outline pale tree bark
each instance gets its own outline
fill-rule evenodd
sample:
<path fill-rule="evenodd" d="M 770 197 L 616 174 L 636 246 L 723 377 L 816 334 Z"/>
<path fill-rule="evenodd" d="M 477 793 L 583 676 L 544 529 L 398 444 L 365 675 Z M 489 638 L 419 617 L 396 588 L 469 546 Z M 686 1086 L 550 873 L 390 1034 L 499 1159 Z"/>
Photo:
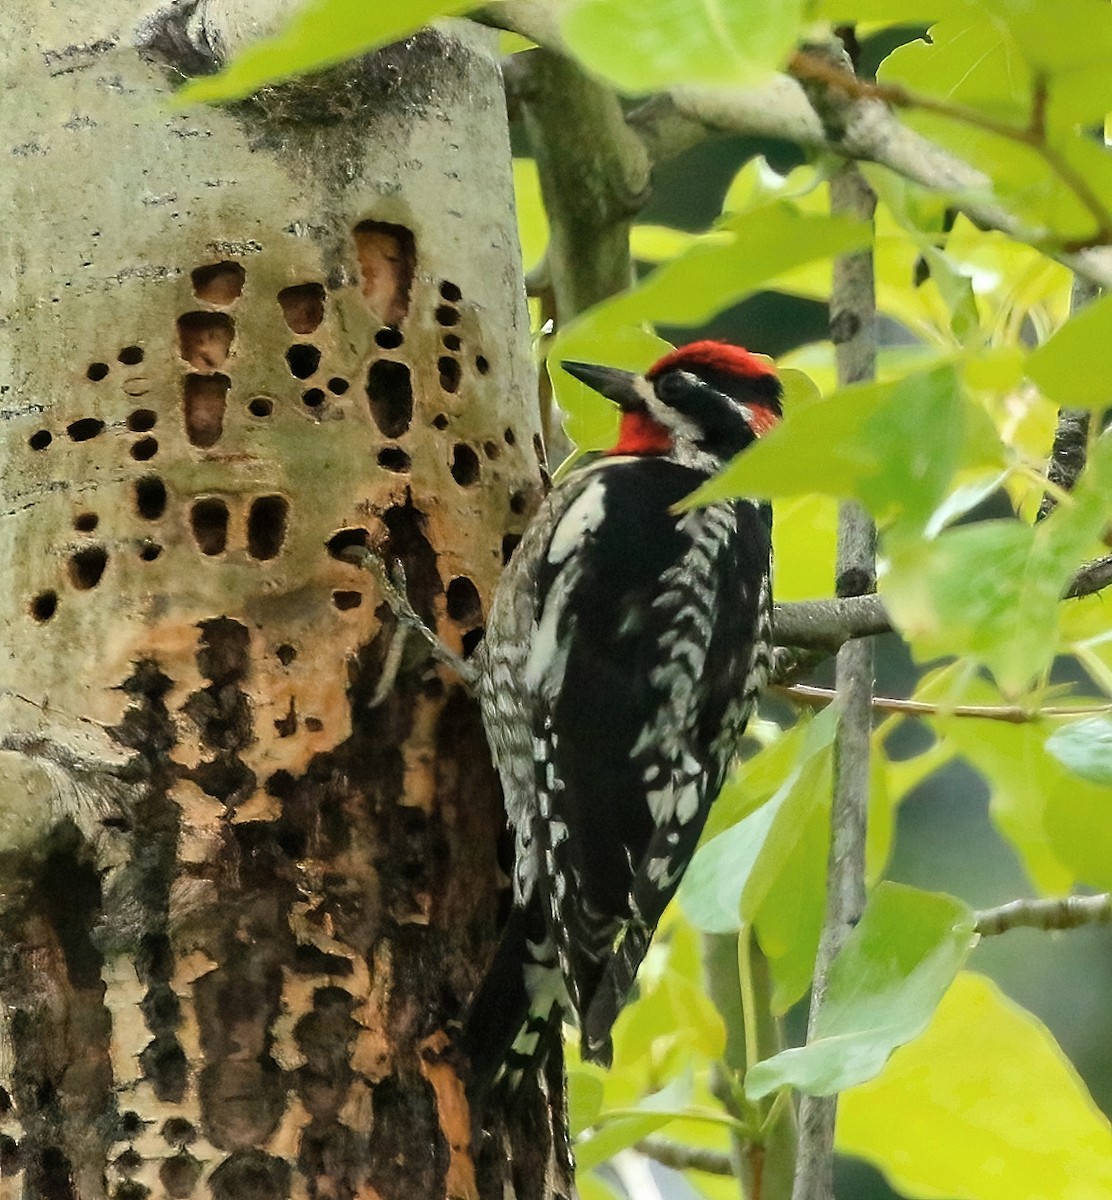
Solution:
<path fill-rule="evenodd" d="M 451 1030 L 489 955 L 497 923 L 501 805 L 475 707 L 457 681 L 411 644 L 399 656 L 393 618 L 343 548 L 368 542 L 405 565 L 415 606 L 460 651 L 477 644 L 492 586 L 542 487 L 536 389 L 513 221 L 506 120 L 492 34 L 454 22 L 358 63 L 226 109 L 172 110 L 175 83 L 258 30 L 250 7 L 179 4 L 150 21 L 129 1 L 9 0 L 1 10 L 4 239 L 0 292 L 2 655 L 0 666 L 0 1163 L 4 1195 L 67 1199 L 545 1197 L 571 1193 L 558 1064 L 474 1145 Z"/>

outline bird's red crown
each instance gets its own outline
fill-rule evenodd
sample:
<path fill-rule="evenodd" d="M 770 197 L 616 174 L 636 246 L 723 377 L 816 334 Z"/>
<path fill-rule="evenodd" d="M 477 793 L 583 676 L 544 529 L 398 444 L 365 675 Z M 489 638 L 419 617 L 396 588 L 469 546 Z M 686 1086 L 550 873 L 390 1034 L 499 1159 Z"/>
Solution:
<path fill-rule="evenodd" d="M 703 340 L 679 347 L 657 361 L 645 374 L 650 380 L 671 369 L 688 370 L 698 373 L 700 369 L 709 369 L 751 378 L 776 376 L 775 369 L 764 359 L 738 346 L 713 340 Z"/>

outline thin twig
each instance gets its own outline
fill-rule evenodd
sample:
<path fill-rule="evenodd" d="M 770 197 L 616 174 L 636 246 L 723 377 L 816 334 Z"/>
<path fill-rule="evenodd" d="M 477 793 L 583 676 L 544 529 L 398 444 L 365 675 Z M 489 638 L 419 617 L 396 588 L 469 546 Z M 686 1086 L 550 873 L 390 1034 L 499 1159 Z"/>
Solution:
<path fill-rule="evenodd" d="M 814 973 L 808 1027 L 809 1040 L 817 1034 L 832 964 L 865 907 L 865 853 L 872 725 L 873 645 L 864 638 L 848 642 L 837 651 L 836 686 L 842 708 L 835 737 L 833 790 L 826 909 Z M 831 338 L 835 345 L 839 385 L 844 386 L 876 377 L 876 311 L 872 248 L 838 258 L 835 262 L 830 311 Z M 793 1200 L 829 1200 L 833 1195 L 833 1149 L 837 1096 L 801 1096 L 799 1110 L 799 1146 L 792 1194 Z M 875 548 L 876 530 L 866 513 L 856 503 L 844 503 L 840 508 L 835 589 L 842 599 L 876 590 Z M 876 199 L 857 167 L 846 163 L 831 180 L 831 209 L 867 222 L 873 219 Z"/>
<path fill-rule="evenodd" d="M 341 552 L 344 559 L 370 573 L 382 598 L 386 601 L 400 625 L 417 634 L 425 641 L 434 657 L 457 674 L 466 687 L 472 690 L 477 686 L 478 672 L 474 666 L 452 650 L 425 624 L 408 599 L 405 576 L 400 563 L 391 574 L 382 560 L 368 547 L 355 545 L 346 548 Z"/>
<path fill-rule="evenodd" d="M 997 935 L 1016 928 L 1032 928 L 1045 931 L 1066 930 L 1091 924 L 1112 923 L 1112 892 L 1089 896 L 1072 896 L 1040 900 L 1024 899 L 1012 901 L 1001 906 L 979 911 L 975 915 L 975 930 L 983 936 Z"/>
<path fill-rule="evenodd" d="M 1105 704 L 1073 707 L 1057 706 L 1038 709 L 1029 709 L 1013 705 L 998 706 L 986 705 L 941 705 L 908 699 L 873 696 L 872 711 L 913 716 L 931 716 L 984 719 L 1016 724 L 1029 723 L 1043 719 L 1074 717 L 1112 712 L 1112 704 Z M 790 685 L 772 684 L 769 689 L 796 703 L 814 708 L 827 707 L 838 694 L 832 689 L 800 684 Z"/>
<path fill-rule="evenodd" d="M 735 1173 L 730 1155 L 717 1151 L 687 1146 L 662 1139 L 648 1138 L 636 1144 L 635 1149 L 657 1162 L 676 1170 L 696 1170 L 709 1174 L 729 1177 Z"/>

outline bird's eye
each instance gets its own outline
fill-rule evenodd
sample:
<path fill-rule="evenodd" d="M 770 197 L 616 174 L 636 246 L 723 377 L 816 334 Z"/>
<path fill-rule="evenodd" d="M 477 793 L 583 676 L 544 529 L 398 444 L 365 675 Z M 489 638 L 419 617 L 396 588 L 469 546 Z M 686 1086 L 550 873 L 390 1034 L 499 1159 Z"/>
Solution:
<path fill-rule="evenodd" d="M 677 399 L 690 389 L 690 377 L 683 372 L 673 370 L 659 376 L 655 382 L 655 391 L 660 399 L 667 402 Z"/>

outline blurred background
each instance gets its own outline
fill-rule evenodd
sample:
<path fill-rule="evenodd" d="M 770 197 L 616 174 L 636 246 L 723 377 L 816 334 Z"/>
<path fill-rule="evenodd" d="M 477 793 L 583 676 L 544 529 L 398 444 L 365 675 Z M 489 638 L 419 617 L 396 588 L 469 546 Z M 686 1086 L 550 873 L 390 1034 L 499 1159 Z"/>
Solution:
<path fill-rule="evenodd" d="M 1112 1115 L 1112 1040 L 1107 998 L 1112 994 L 1112 928 L 1092 926 L 1056 935 L 1021 929 L 981 942 L 966 965 L 993 978 L 1011 998 L 1046 1023 L 1104 1112 Z M 980 776 L 959 758 L 935 773 L 908 795 L 899 810 L 888 878 L 926 889 L 951 893 L 978 909 L 1036 894 L 1018 859 L 990 822 L 988 789 Z M 656 171 L 651 199 L 638 220 L 693 232 L 707 231 L 721 211 L 723 198 L 738 169 L 757 155 L 782 174 L 804 161 L 793 144 L 769 140 L 722 137 L 703 143 Z M 717 336 L 776 357 L 828 336 L 826 305 L 777 293 L 762 293 L 745 300 L 700 329 L 658 329 L 659 334 L 676 343 Z M 683 1176 L 646 1161 L 625 1159 L 610 1178 L 637 1200 L 654 1194 L 679 1198 L 694 1194 Z M 892 634 L 877 640 L 877 695 L 907 697 L 914 692 L 919 672 L 900 640 Z M 840 1200 L 883 1200 L 896 1195 L 876 1170 L 856 1159 L 840 1158 L 835 1185 Z M 861 43 L 860 76 L 872 78 L 879 63 L 895 46 L 923 35 L 923 28 L 904 28 Z M 893 760 L 921 753 L 933 737 L 922 725 L 906 720 L 887 743 Z M 988 499 L 965 519 L 974 520 L 1011 514 L 1010 502 L 1003 494 Z M 805 1041 L 806 1005 L 803 1001 L 788 1017 L 789 1043 Z M 913 340 L 900 327 L 885 319 L 880 338 L 889 344 Z M 1072 663 L 1062 663 L 1054 679 L 1063 682 L 1075 677 Z M 832 663 L 811 680 L 828 687 L 832 682 Z"/>

